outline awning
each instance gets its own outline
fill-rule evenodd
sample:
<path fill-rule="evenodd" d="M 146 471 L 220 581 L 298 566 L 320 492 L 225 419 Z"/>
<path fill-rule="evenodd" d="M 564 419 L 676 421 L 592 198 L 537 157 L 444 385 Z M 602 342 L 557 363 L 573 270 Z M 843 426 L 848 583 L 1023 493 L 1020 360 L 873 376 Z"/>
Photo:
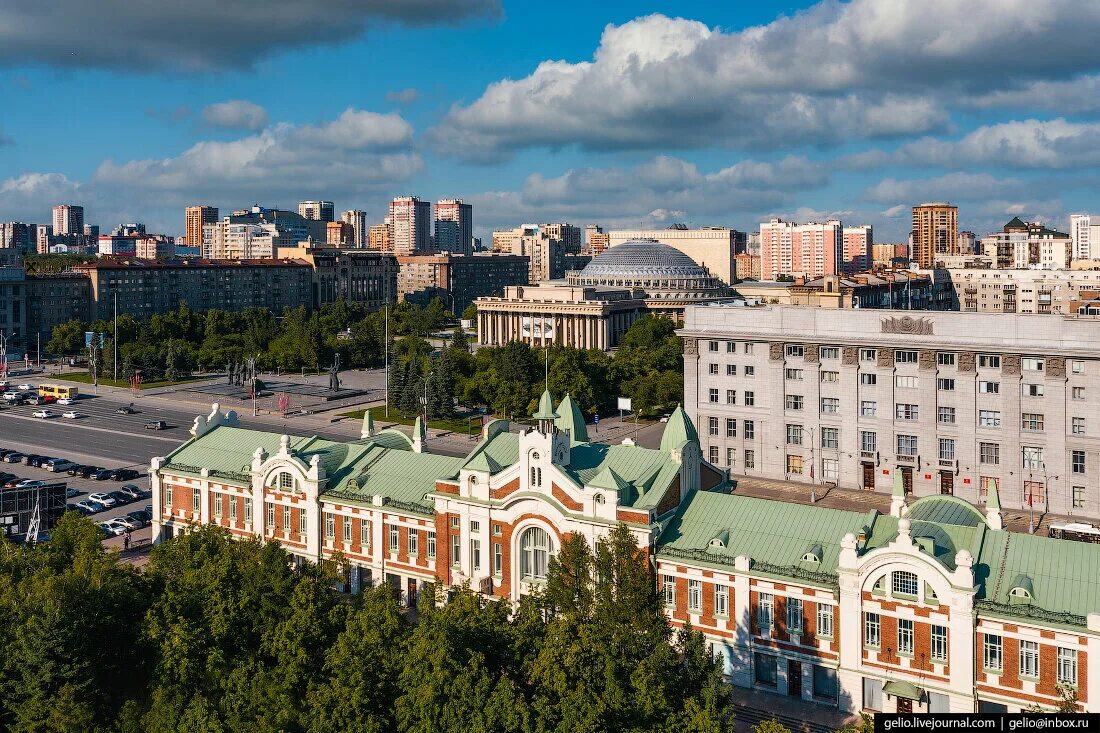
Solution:
<path fill-rule="evenodd" d="M 889 681 L 884 684 L 883 689 L 883 693 L 888 696 L 909 699 L 915 701 L 922 700 L 923 690 L 910 682 L 898 681 Z"/>

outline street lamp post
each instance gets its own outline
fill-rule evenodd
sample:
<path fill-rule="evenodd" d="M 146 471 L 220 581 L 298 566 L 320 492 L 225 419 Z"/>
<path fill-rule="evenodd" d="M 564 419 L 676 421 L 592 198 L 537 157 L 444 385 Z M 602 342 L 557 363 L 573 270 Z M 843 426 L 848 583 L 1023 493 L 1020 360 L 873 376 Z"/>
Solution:
<path fill-rule="evenodd" d="M 817 500 L 816 491 L 816 478 L 815 471 L 816 467 L 815 446 L 814 438 L 816 427 L 809 427 L 810 437 L 811 467 L 810 469 L 811 489 L 811 504 L 815 504 Z"/>
<path fill-rule="evenodd" d="M 428 422 L 428 385 L 435 371 L 430 371 L 424 381 L 424 395 L 422 399 L 424 418 L 424 429 L 427 430 Z"/>

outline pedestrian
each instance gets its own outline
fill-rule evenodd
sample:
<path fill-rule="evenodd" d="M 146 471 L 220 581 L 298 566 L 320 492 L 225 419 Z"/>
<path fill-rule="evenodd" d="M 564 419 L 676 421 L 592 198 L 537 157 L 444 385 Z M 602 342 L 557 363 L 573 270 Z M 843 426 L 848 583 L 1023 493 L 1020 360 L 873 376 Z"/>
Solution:
<path fill-rule="evenodd" d="M 124 537 L 124 550 L 128 551 L 130 547 L 131 542 L 130 531 L 127 531 Z"/>

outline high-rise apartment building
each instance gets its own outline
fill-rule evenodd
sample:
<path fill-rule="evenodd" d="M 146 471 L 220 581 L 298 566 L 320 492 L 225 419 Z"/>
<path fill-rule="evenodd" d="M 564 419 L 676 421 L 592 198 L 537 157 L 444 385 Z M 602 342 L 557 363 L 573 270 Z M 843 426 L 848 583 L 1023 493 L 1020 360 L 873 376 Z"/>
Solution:
<path fill-rule="evenodd" d="M 326 235 L 326 244 L 330 246 L 343 247 L 349 247 L 354 246 L 353 242 L 355 234 L 354 228 L 352 224 L 342 221 L 335 221 L 327 222 Z"/>
<path fill-rule="evenodd" d="M 962 231 L 958 233 L 957 242 L 957 246 L 958 254 L 962 255 L 966 255 L 978 253 L 978 239 L 973 231 Z"/>
<path fill-rule="evenodd" d="M 371 225 L 368 230 L 368 249 L 372 251 L 385 252 L 393 252 L 393 231 L 388 216 L 383 223 L 379 224 Z"/>
<path fill-rule="evenodd" d="M 216 206 L 202 205 L 185 207 L 185 235 L 187 240 L 186 245 L 192 247 L 201 247 L 203 240 L 203 227 L 208 224 L 217 224 L 219 217 L 219 210 Z"/>
<path fill-rule="evenodd" d="M 353 230 L 351 246 L 364 249 L 367 248 L 369 239 L 367 216 L 365 211 L 361 210 L 350 210 L 341 213 L 341 221 L 351 225 Z"/>
<path fill-rule="evenodd" d="M 54 234 L 53 226 L 49 224 L 39 224 L 35 226 L 35 251 L 40 254 L 49 252 L 52 242 Z"/>
<path fill-rule="evenodd" d="M 1072 241 L 1072 260 L 1100 260 L 1100 218 L 1087 214 L 1075 214 L 1070 216 L 1070 234 Z"/>
<path fill-rule="evenodd" d="M 774 280 L 778 275 L 799 276 L 809 279 L 838 274 L 840 265 L 844 260 L 844 229 L 840 220 L 830 220 L 824 223 L 809 223 L 801 225 L 779 219 L 773 219 L 760 225 L 761 253 L 761 277 L 765 280 Z M 857 236 L 853 234 L 853 241 L 858 240 Z M 870 236 L 869 226 L 866 235 Z"/>
<path fill-rule="evenodd" d="M 80 205 L 60 204 L 53 207 L 53 235 L 59 235 L 84 234 L 84 209 Z"/>
<path fill-rule="evenodd" d="M 868 270 L 872 264 L 873 228 L 870 224 L 851 227 L 844 227 L 842 231 L 843 243 L 843 260 L 839 268 L 842 273 L 849 274 Z"/>
<path fill-rule="evenodd" d="M 436 202 L 435 227 L 435 250 L 441 252 L 450 252 L 456 254 L 472 254 L 473 248 L 472 205 L 464 202 L 459 199 L 443 199 Z"/>
<path fill-rule="evenodd" d="M 431 203 L 414 196 L 395 197 L 390 203 L 389 216 L 393 241 L 393 252 L 398 255 L 423 254 L 431 251 Z"/>
<path fill-rule="evenodd" d="M 1040 267 L 1044 269 L 1064 269 L 1069 267 L 1072 258 L 1073 244 L 1072 235 L 1049 229 L 1041 223 L 1028 223 L 1015 216 L 1001 231 L 981 238 L 982 254 L 990 260 L 994 267 L 1023 269 L 1033 267 Z"/>
<path fill-rule="evenodd" d="M 581 229 L 574 225 L 567 223 L 545 223 L 539 225 L 540 229 L 549 237 L 561 241 L 565 254 L 577 254 L 581 252 L 584 242 Z"/>
<path fill-rule="evenodd" d="M 13 250 L 20 254 L 35 252 L 35 229 L 34 225 L 18 222 L 0 223 L 0 249 L 6 249 Z"/>
<path fill-rule="evenodd" d="M 304 201 L 299 203 L 298 211 L 299 215 L 306 219 L 330 222 L 335 221 L 335 211 L 333 202 L 329 201 Z"/>
<path fill-rule="evenodd" d="M 958 255 L 958 208 L 947 203 L 941 202 L 931 202 L 912 207 L 912 237 L 911 258 L 921 267 L 929 268 L 933 266 L 937 255 Z"/>

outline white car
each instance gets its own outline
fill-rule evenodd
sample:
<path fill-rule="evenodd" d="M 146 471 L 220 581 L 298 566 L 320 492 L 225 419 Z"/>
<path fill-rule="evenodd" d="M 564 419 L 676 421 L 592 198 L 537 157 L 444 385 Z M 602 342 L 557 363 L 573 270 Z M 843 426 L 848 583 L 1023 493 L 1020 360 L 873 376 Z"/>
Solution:
<path fill-rule="evenodd" d="M 59 398 L 56 402 L 57 405 L 64 406 L 75 404 L 75 400 L 72 398 Z"/>
<path fill-rule="evenodd" d="M 70 410 L 62 414 L 62 417 L 68 419 L 76 419 L 85 417 L 85 415 L 74 410 Z"/>
<path fill-rule="evenodd" d="M 32 413 L 32 417 L 45 419 L 53 417 L 54 413 L 47 409 L 40 409 L 42 410 L 37 410 Z"/>
<path fill-rule="evenodd" d="M 29 391 L 36 390 L 36 388 L 33 384 L 25 383 L 18 385 L 18 389 L 22 391 Z"/>
<path fill-rule="evenodd" d="M 116 505 L 116 501 L 106 493 L 100 492 L 89 494 L 88 498 L 86 499 L 108 508 Z"/>

